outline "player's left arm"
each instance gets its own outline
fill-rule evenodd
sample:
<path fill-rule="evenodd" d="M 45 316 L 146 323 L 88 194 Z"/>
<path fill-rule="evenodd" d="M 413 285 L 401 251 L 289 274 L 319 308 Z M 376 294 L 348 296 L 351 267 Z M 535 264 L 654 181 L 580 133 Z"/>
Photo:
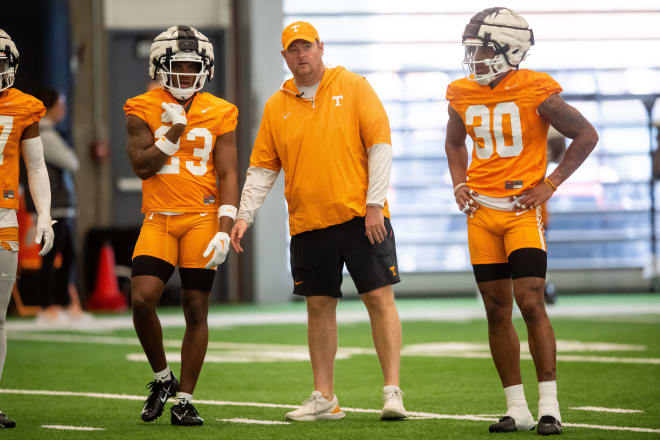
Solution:
<path fill-rule="evenodd" d="M 54 239 L 54 233 L 52 228 L 50 211 L 51 199 L 50 184 L 43 152 L 43 145 L 39 133 L 39 127 L 38 122 L 34 122 L 25 128 L 21 136 L 21 146 L 23 158 L 26 166 L 29 188 L 37 213 L 37 226 L 35 240 L 36 243 L 41 243 L 43 239 L 43 245 L 39 255 L 44 255 L 49 252 L 52 247 Z"/>
<path fill-rule="evenodd" d="M 235 142 L 235 132 L 231 131 L 217 137 L 214 149 L 214 163 L 216 171 L 220 207 L 218 212 L 219 230 L 209 243 L 203 256 L 207 257 L 213 252 L 211 259 L 205 267 L 210 268 L 223 263 L 229 250 L 230 240 L 229 233 L 233 225 L 236 216 L 239 197 L 238 184 L 238 169 L 237 154 Z"/>
<path fill-rule="evenodd" d="M 558 94 L 554 94 L 543 101 L 537 109 L 538 114 L 566 137 L 572 140 L 562 160 L 552 173 L 543 181 L 539 182 L 535 187 L 521 196 L 518 200 L 518 205 L 534 208 L 548 200 L 556 189 L 583 163 L 595 147 L 598 141 L 598 134 L 590 122 L 576 109 L 564 101 Z"/>
<path fill-rule="evenodd" d="M 217 176 L 219 199 L 219 206 L 231 206 L 235 208 L 238 206 L 239 197 L 238 184 L 238 172 L 237 151 L 235 143 L 235 132 L 231 131 L 222 135 L 217 138 L 214 151 L 214 162 Z M 220 231 L 228 233 L 231 229 L 235 216 L 234 212 L 234 217 L 221 215 L 219 219 L 220 225 Z"/>

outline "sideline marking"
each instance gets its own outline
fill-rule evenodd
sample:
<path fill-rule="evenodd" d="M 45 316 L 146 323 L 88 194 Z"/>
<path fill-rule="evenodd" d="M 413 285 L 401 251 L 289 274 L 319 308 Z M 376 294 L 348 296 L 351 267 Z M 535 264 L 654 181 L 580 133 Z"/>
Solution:
<path fill-rule="evenodd" d="M 104 431 L 105 429 L 106 428 L 92 427 L 75 426 L 61 425 L 41 425 L 41 428 L 43 428 L 60 430 L 64 430 L 87 431 Z"/>
<path fill-rule="evenodd" d="M 10 394 L 31 395 L 66 396 L 103 398 L 108 399 L 118 399 L 144 401 L 144 396 L 120 394 L 59 391 L 37 390 L 0 389 L 0 393 Z M 479 416 L 477 415 L 454 415 L 409 411 L 407 414 L 415 419 L 443 419 L 454 420 L 487 421 L 492 422 L 497 420 L 497 418 Z M 240 406 L 273 408 L 294 409 L 299 408 L 299 405 L 276 404 L 270 403 L 246 402 L 218 401 L 214 400 L 199 400 L 195 399 L 195 404 L 203 404 L 223 406 Z M 607 430 L 660 433 L 660 429 L 635 427 L 628 427 L 571 423 L 563 423 L 563 426 L 593 429 Z M 376 409 L 350 408 L 341 408 L 346 412 L 365 413 L 380 414 L 382 410 Z"/>
<path fill-rule="evenodd" d="M 587 406 L 582 407 L 572 407 L 569 409 L 575 410 L 592 411 L 597 412 L 620 413 L 624 414 L 629 413 L 642 413 L 645 411 L 633 409 L 609 408 L 601 407 Z"/>
<path fill-rule="evenodd" d="M 235 418 L 229 419 L 216 419 L 216 421 L 224 422 L 237 423 L 253 424 L 270 425 L 290 425 L 290 422 L 277 421 L 271 420 L 259 420 L 255 419 Z"/>

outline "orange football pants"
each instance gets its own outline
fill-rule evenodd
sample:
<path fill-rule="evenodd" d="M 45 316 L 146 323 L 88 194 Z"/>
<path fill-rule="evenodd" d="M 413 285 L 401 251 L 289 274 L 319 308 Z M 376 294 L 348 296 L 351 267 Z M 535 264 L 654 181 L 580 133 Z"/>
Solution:
<path fill-rule="evenodd" d="M 540 207 L 526 211 L 518 215 L 516 212 L 491 209 L 482 205 L 475 213 L 473 218 L 467 217 L 468 231 L 468 241 L 471 264 L 492 264 L 508 262 L 508 257 L 513 251 L 524 248 L 536 248 L 547 252 Z"/>
<path fill-rule="evenodd" d="M 175 266 L 186 268 L 204 268 L 212 255 L 206 257 L 202 256 L 212 238 L 219 230 L 219 225 L 215 213 L 186 213 L 178 215 L 165 215 L 157 213 L 147 213 L 144 220 L 134 251 L 132 258 L 143 255 L 151 256 L 165 261 Z"/>

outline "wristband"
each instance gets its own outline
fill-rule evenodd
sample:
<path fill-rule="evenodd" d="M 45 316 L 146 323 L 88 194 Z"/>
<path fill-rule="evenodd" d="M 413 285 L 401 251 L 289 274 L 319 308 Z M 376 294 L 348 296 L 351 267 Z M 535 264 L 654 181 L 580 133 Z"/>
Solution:
<path fill-rule="evenodd" d="M 555 185 L 546 177 L 544 180 L 544 181 L 550 189 L 554 192 L 557 190 L 557 186 Z"/>
<path fill-rule="evenodd" d="M 454 194 L 455 196 L 459 188 L 464 187 L 462 186 L 467 186 L 467 183 L 465 182 L 461 183 L 460 183 L 454 187 Z"/>
<path fill-rule="evenodd" d="M 153 144 L 164 153 L 169 156 L 173 155 L 177 152 L 179 148 L 178 143 L 173 143 L 163 135 Z"/>
<path fill-rule="evenodd" d="M 229 217 L 233 220 L 237 219 L 236 218 L 237 212 L 237 208 L 231 205 L 221 205 L 218 209 L 218 218 L 225 216 Z"/>

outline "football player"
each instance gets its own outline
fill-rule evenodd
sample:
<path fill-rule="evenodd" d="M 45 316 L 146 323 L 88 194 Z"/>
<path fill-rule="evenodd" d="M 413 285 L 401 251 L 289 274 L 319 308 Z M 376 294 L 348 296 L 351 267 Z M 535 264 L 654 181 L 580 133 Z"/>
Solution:
<path fill-rule="evenodd" d="M 213 46 L 203 34 L 188 26 L 173 26 L 156 37 L 151 47 L 149 69 L 151 78 L 160 82 L 160 87 L 128 100 L 125 105 L 128 137 L 127 152 L 136 175 L 142 179 L 142 211 L 145 216 L 132 259 L 132 304 L 135 329 L 153 371 L 154 380 L 147 385 L 151 390 L 141 413 L 142 420 L 151 422 L 161 415 L 167 398 L 176 396 L 177 403 L 171 408 L 171 423 L 175 425 L 202 425 L 203 421 L 192 404 L 192 396 L 204 359 L 208 342 L 208 304 L 216 267 L 224 262 L 229 248 L 229 232 L 236 214 L 238 201 L 237 156 L 234 138 L 238 111 L 235 105 L 210 94 L 200 92 L 207 79 L 212 79 L 214 71 Z M 165 285 L 176 266 L 180 267 L 182 302 L 186 325 L 181 352 L 181 378 L 179 382 L 167 364 L 162 339 L 162 331 L 156 310 Z"/>
<path fill-rule="evenodd" d="M 38 214 L 35 243 L 44 243 L 39 255 L 43 256 L 51 249 L 54 238 L 50 214 L 50 185 L 43 155 L 43 147 L 39 132 L 39 119 L 47 112 L 41 101 L 12 87 L 19 62 L 19 54 L 15 44 L 7 33 L 0 28 L 0 319 L 0 378 L 1 378 L 7 349 L 5 327 L 7 309 L 16 277 L 18 257 L 18 231 L 17 212 L 19 205 L 18 193 L 19 179 L 19 151 L 22 155 L 26 166 L 29 187 Z M 15 427 L 15 422 L 0 411 L 0 427 L 10 428 Z"/>
<path fill-rule="evenodd" d="M 507 414 L 489 428 L 490 432 L 508 432 L 534 429 L 535 423 L 525 400 L 519 365 L 519 341 L 511 321 L 513 297 L 519 307 L 527 327 L 529 346 L 534 362 L 539 383 L 539 407 L 537 433 L 542 435 L 561 434 L 561 419 L 557 397 L 555 336 L 544 307 L 544 283 L 547 261 L 547 249 L 540 218 L 540 207 L 583 162 L 596 145 L 598 137 L 593 127 L 579 112 L 560 97 L 561 87 L 548 74 L 518 68 L 534 42 L 533 34 L 524 18 L 509 8 L 487 8 L 471 18 L 462 36 L 465 55 L 466 78 L 453 81 L 447 89 L 449 119 L 446 136 L 446 152 L 458 208 L 467 215 L 468 243 L 474 273 L 487 313 L 490 350 L 503 386 L 507 404 Z M 546 136 L 550 124 L 572 141 L 557 168 L 546 179 Z M 469 134 L 474 144 L 469 170 L 465 140 Z"/>

